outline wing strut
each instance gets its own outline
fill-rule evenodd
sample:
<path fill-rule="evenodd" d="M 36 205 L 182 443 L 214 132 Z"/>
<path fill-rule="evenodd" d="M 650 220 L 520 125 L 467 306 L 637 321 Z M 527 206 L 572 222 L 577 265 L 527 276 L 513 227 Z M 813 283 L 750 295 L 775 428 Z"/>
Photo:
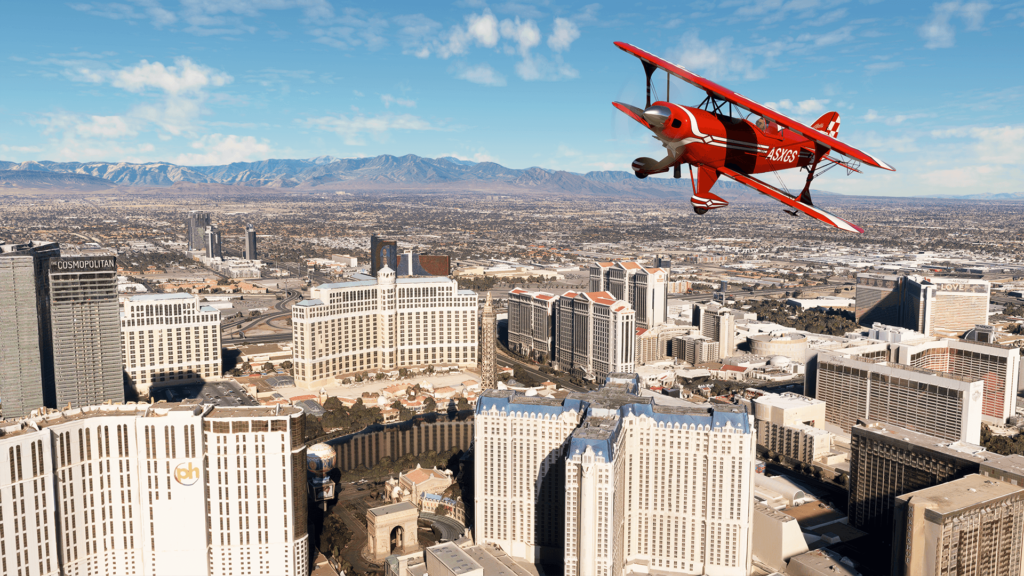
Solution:
<path fill-rule="evenodd" d="M 641 60 L 645 71 L 646 77 L 646 108 L 651 107 L 651 79 L 654 72 L 657 68 L 657 66 L 645 60 Z"/>
<path fill-rule="evenodd" d="M 808 171 L 808 176 L 804 187 L 796 201 L 812 206 L 813 205 L 810 192 L 810 186 L 815 174 L 819 161 L 829 152 L 828 148 L 815 142 L 815 153 L 813 162 Z"/>
<path fill-rule="evenodd" d="M 723 167 L 716 170 L 722 174 L 740 183 L 751 187 L 759 192 L 775 199 L 820 221 L 845 231 L 863 233 L 863 229 L 824 210 L 805 203 L 766 183 L 728 168 Z"/>

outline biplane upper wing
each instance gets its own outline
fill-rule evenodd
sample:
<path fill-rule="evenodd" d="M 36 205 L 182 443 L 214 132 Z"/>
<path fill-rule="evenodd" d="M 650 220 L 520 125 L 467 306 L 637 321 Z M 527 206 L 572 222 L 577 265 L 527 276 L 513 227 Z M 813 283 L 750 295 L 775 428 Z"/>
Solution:
<path fill-rule="evenodd" d="M 780 125 L 794 131 L 823 146 L 872 166 L 891 171 L 896 171 L 893 167 L 867 153 L 839 141 L 823 133 L 764 106 L 714 82 L 693 73 L 678 65 L 674 64 L 627 43 L 615 41 L 615 45 L 624 51 L 679 78 L 684 81 L 720 99 L 776 122 Z"/>

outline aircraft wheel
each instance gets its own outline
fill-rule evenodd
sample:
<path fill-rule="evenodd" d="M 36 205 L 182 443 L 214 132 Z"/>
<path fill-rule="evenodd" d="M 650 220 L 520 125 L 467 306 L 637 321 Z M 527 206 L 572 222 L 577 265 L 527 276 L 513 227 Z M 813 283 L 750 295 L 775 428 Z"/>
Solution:
<path fill-rule="evenodd" d="M 640 179 L 645 179 L 648 175 L 645 173 L 639 172 L 635 172 L 636 177 Z"/>
<path fill-rule="evenodd" d="M 694 212 L 699 215 L 707 214 L 708 210 L 708 209 L 704 208 L 694 207 Z"/>

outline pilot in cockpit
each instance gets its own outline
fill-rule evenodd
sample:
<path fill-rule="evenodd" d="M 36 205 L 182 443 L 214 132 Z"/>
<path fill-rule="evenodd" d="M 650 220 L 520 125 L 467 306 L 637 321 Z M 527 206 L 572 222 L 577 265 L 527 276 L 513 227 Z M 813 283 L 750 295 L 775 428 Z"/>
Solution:
<path fill-rule="evenodd" d="M 779 137 L 781 134 L 781 128 L 776 122 L 763 117 L 759 117 L 755 124 L 760 131 L 766 135 L 774 137 Z"/>

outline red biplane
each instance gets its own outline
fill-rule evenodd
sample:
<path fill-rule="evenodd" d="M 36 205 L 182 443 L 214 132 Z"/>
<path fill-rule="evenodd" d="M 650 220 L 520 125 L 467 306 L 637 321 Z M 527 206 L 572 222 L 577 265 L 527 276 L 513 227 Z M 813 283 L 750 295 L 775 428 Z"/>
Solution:
<path fill-rule="evenodd" d="M 693 193 L 691 203 L 697 215 L 729 204 L 710 190 L 720 176 L 724 175 L 775 199 L 793 209 L 784 211 L 794 216 L 801 212 L 841 230 L 863 233 L 863 229 L 813 205 L 809 186 L 815 177 L 836 166 L 858 172 L 862 164 L 893 171 L 893 166 L 836 139 L 840 121 L 838 113 L 829 111 L 810 126 L 803 124 L 676 65 L 626 43 L 616 41 L 615 46 L 641 59 L 647 78 L 647 104 L 644 110 L 615 101 L 614 106 L 650 130 L 668 151 L 667 157 L 659 161 L 649 158 L 639 158 L 633 162 L 632 168 L 638 179 L 673 169 L 675 178 L 681 178 L 681 164 L 689 164 Z M 698 107 L 681 106 L 669 102 L 670 81 L 666 83 L 666 101 L 651 102 L 651 76 L 657 68 L 694 86 L 708 94 Z M 803 190 L 797 197 L 750 175 L 800 167 L 808 172 Z M 746 114 L 744 118 L 733 117 L 734 109 Z"/>

